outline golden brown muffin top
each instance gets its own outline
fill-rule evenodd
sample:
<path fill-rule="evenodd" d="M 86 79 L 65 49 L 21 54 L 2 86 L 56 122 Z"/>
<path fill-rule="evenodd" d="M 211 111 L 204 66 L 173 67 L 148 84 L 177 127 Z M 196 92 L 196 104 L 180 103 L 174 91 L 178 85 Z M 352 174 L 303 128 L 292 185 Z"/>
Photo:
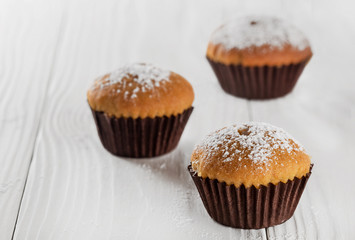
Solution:
<path fill-rule="evenodd" d="M 101 111 L 111 116 L 120 117 L 144 118 L 149 117 L 153 118 L 158 117 L 176 115 L 191 107 L 194 99 L 194 94 L 191 84 L 184 78 L 176 73 L 158 68 L 150 64 L 134 63 L 136 64 L 127 65 L 118 69 L 118 70 L 97 79 L 87 93 L 88 102 L 91 108 L 96 111 Z"/>
<path fill-rule="evenodd" d="M 207 57 L 211 60 L 222 63 L 227 65 L 232 64 L 241 64 L 245 66 L 257 66 L 270 65 L 275 66 L 286 65 L 299 62 L 310 59 L 312 52 L 307 38 L 295 27 L 277 18 L 262 16 L 250 16 L 236 19 L 219 27 L 212 35 L 207 50 Z"/>
<path fill-rule="evenodd" d="M 237 187 L 243 184 L 246 188 L 253 185 L 258 188 L 262 185 L 266 186 L 270 183 L 275 184 L 281 182 L 285 183 L 295 177 L 300 178 L 309 173 L 311 164 L 310 157 L 299 143 L 283 130 L 269 124 L 256 122 L 238 124 L 223 128 L 208 135 L 199 146 L 198 144 L 192 153 L 191 160 L 192 169 L 201 177 L 204 178 L 216 179 L 220 182 L 225 182 L 229 185 L 233 184 Z"/>

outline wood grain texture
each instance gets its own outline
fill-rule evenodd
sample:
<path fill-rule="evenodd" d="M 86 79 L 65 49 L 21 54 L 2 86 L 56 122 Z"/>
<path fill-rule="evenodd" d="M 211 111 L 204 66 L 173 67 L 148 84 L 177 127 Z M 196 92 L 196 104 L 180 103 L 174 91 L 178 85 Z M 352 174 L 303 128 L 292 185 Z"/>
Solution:
<path fill-rule="evenodd" d="M 38 10 L 38 5 L 26 3 L 20 6 L 13 2 L 0 2 L 0 9 L 0 134 L 0 239 L 10 239 L 13 233 L 28 172 L 32 156 L 45 98 L 48 82 L 50 76 L 58 34 L 59 20 L 55 13 L 51 14 L 47 11 Z M 50 22 L 41 21 L 47 18 L 51 18 Z"/>
<path fill-rule="evenodd" d="M 48 55 L 48 62 L 31 62 L 32 72 L 20 69 L 21 76 L 34 75 L 39 87 L 34 87 L 22 101 L 28 104 L 28 114 L 34 127 L 41 118 L 37 141 L 13 239 L 239 239 L 352 239 L 355 235 L 353 223 L 355 191 L 350 187 L 352 171 L 354 164 L 353 157 L 355 105 L 354 82 L 355 76 L 351 66 L 355 49 L 351 47 L 355 39 L 355 20 L 346 6 L 335 5 L 330 1 L 306 1 L 288 2 L 275 0 L 265 1 L 160 1 L 105 0 L 101 1 L 60 1 L 55 9 L 57 18 L 35 14 L 35 18 L 28 22 L 32 25 L 37 21 L 49 27 L 44 29 L 50 33 L 60 32 L 55 58 L 51 60 L 55 46 L 43 44 Z M 250 231 L 227 228 L 213 222 L 207 214 L 186 169 L 194 145 L 209 132 L 229 124 L 247 120 L 265 121 L 284 128 L 302 142 L 312 156 L 315 165 L 313 174 L 293 218 L 281 225 L 265 230 Z M 101 146 L 86 99 L 86 91 L 95 77 L 112 70 L 127 62 L 151 62 L 181 74 L 192 83 L 196 93 L 195 108 L 178 147 L 174 152 L 158 158 L 142 160 L 123 159 L 112 156 Z M 205 52 L 210 33 L 222 22 L 235 16 L 236 12 L 268 14 L 288 18 L 301 27 L 310 38 L 315 54 L 292 94 L 284 98 L 268 101 L 248 101 L 227 95 L 222 91 L 205 58 Z M 29 161 L 21 165 L 8 165 L 0 177 L 7 176 L 9 171 L 27 172 Z M 12 111 L 4 102 L 12 100 L 12 91 L 5 91 L 1 81 L 0 91 L 4 91 L 6 101 L 0 101 L 0 110 L 6 112 Z M 35 137 L 32 132 L 27 134 L 26 147 L 20 151 L 32 152 Z M 43 114 L 39 116 L 37 97 L 42 99 L 46 96 Z M 0 198 L 1 203 L 13 205 L 14 193 L 9 193 L 9 198 Z M 19 27 L 22 31 L 13 31 L 8 41 L 27 29 Z M 27 58 L 42 52 L 33 47 Z M 45 4 L 35 11 L 54 10 Z M 19 135 L 8 148 L 14 148 L 20 139 Z M 50 62 L 54 63 L 51 74 L 41 75 L 51 68 Z M 48 35 L 38 31 L 36 37 L 40 38 Z M 17 216 L 7 213 L 8 220 Z M 7 151 L 0 149 L 1 155 L 15 150 Z M 48 80 L 49 84 L 47 91 L 43 86 Z M 23 153 L 18 159 L 25 159 L 27 155 Z M 339 10 L 329 14 L 330 8 Z M 57 19 L 62 19 L 60 28 Z M 3 55 L 12 57 L 11 52 Z M 1 63 L 7 63 L 3 57 Z"/>
<path fill-rule="evenodd" d="M 253 120 L 260 121 L 265 121 L 281 127 L 288 131 L 305 146 L 311 156 L 314 164 L 313 173 L 303 196 L 293 218 L 285 223 L 267 230 L 268 239 L 352 239 L 355 235 L 354 224 L 351 220 L 355 213 L 355 189 L 348 186 L 355 165 L 354 158 L 354 122 L 351 118 L 350 113 L 354 107 L 355 96 L 354 92 L 355 86 L 354 80 L 355 74 L 352 70 L 352 59 L 355 53 L 355 48 L 345 47 L 350 45 L 350 39 L 355 39 L 355 30 L 349 26 L 354 26 L 355 22 L 353 17 L 351 25 L 347 17 L 339 16 L 339 12 L 328 12 L 327 9 L 336 8 L 335 3 L 325 3 L 325 5 L 317 5 L 318 14 L 311 14 L 315 31 L 309 34 L 312 40 L 314 56 L 307 67 L 293 93 L 283 98 L 264 102 L 256 101 L 251 103 L 251 115 Z M 345 36 L 339 44 L 339 34 L 329 34 L 329 32 L 342 32 Z M 341 57 L 341 65 L 335 56 Z M 336 23 L 331 19 L 337 18 Z"/>
<path fill-rule="evenodd" d="M 180 39 L 198 39 L 200 34 L 186 25 L 198 26 L 203 19 L 191 18 L 191 22 L 186 20 L 184 29 L 178 29 L 170 25 L 180 19 L 179 9 L 174 6 L 164 5 L 172 11 L 157 12 L 154 4 L 142 3 L 141 7 L 130 1 L 118 3 L 114 1 L 105 3 L 87 5 L 85 11 L 76 11 L 83 5 L 67 3 L 62 41 L 59 45 L 58 56 L 51 81 L 38 139 L 15 234 L 15 239 L 150 239 L 154 238 L 169 239 L 187 239 L 193 236 L 203 239 L 266 239 L 265 230 L 249 231 L 227 228 L 213 222 L 208 216 L 187 171 L 189 156 L 195 143 L 207 132 L 236 121 L 248 121 L 247 105 L 245 100 L 239 100 L 224 94 L 215 81 L 207 62 L 199 57 L 204 55 L 204 45 L 196 49 Z M 196 109 L 193 113 L 182 137 L 179 147 L 172 153 L 158 158 L 142 160 L 132 160 L 114 157 L 104 150 L 99 141 L 91 114 L 85 98 L 85 92 L 95 77 L 129 61 L 148 61 L 180 73 L 193 83 L 196 91 Z M 188 59 L 179 57 L 173 48 L 180 49 L 181 56 L 189 56 Z M 159 13 L 154 16 L 146 17 L 151 13 Z M 208 94 L 214 98 L 200 97 Z M 169 21 L 160 21 L 160 19 L 172 19 Z M 99 20 L 91 16 L 100 16 Z M 162 47 L 168 51 L 159 51 Z M 204 34 L 209 35 L 210 29 Z M 160 36 L 160 31 L 166 33 Z"/>

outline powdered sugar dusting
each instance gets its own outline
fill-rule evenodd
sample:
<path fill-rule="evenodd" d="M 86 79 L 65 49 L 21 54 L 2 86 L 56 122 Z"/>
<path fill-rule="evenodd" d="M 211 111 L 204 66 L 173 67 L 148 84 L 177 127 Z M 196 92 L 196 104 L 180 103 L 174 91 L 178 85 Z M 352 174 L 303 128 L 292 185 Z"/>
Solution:
<path fill-rule="evenodd" d="M 221 44 L 228 50 L 235 48 L 241 49 L 253 46 L 261 46 L 268 43 L 271 47 L 277 48 L 281 48 L 286 44 L 290 44 L 300 50 L 302 50 L 309 46 L 309 42 L 300 30 L 284 21 L 276 18 L 264 16 L 250 16 L 236 19 L 223 25 L 212 34 L 210 41 L 215 44 Z"/>
<path fill-rule="evenodd" d="M 145 92 L 153 90 L 158 87 L 160 87 L 162 83 L 169 81 L 169 79 L 171 72 L 157 67 L 151 64 L 138 63 L 134 63 L 122 67 L 111 73 L 108 78 L 104 81 L 100 83 L 100 89 L 110 86 L 114 84 L 119 84 L 121 89 L 119 89 L 115 92 L 124 94 L 124 98 L 130 98 L 132 99 L 137 98 L 137 93 L 141 92 Z M 133 78 L 133 80 L 138 86 L 132 89 L 133 84 L 131 82 L 127 83 L 126 80 L 129 78 Z"/>
<path fill-rule="evenodd" d="M 211 158 L 216 154 L 221 154 L 220 161 L 227 162 L 241 160 L 242 156 L 246 156 L 256 165 L 262 165 L 267 166 L 270 159 L 276 149 L 283 151 L 286 151 L 291 154 L 296 151 L 304 151 L 303 147 L 291 136 L 282 129 L 266 123 L 258 122 L 249 122 L 251 123 L 238 124 L 223 128 L 207 136 L 200 145 L 196 145 L 196 150 L 200 149 L 207 154 L 207 158 Z"/>

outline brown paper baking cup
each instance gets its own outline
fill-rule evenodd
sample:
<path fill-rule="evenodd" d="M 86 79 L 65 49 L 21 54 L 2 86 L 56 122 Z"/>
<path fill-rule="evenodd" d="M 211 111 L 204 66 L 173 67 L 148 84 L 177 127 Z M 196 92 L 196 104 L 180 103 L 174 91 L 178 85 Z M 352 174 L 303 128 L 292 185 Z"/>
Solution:
<path fill-rule="evenodd" d="M 211 218 L 217 222 L 224 225 L 236 228 L 249 229 L 257 229 L 269 227 L 280 224 L 291 218 L 296 208 L 308 180 L 311 174 L 312 164 L 309 172 L 306 176 L 299 179 L 290 180 L 286 183 L 281 182 L 276 185 L 270 184 L 267 186 L 262 186 L 258 189 L 253 186 L 248 188 L 243 186 L 238 187 L 206 178 L 199 177 L 192 169 L 190 164 L 188 169 L 202 199 L 204 205 Z"/>
<path fill-rule="evenodd" d="M 207 58 L 223 90 L 228 93 L 238 97 L 250 99 L 267 99 L 281 97 L 291 92 L 309 59 L 308 59 L 297 64 L 293 64 L 280 66 L 261 66 L 251 67 L 239 65 L 227 65 L 213 61 Z"/>
<path fill-rule="evenodd" d="M 177 116 L 148 118 L 139 118 L 135 119 L 131 118 L 120 118 L 110 117 L 104 113 L 92 110 L 100 139 L 104 147 L 111 153 L 118 156 L 137 158 L 145 158 L 158 156 L 170 152 L 177 146 L 186 124 L 193 110 L 193 106 Z"/>

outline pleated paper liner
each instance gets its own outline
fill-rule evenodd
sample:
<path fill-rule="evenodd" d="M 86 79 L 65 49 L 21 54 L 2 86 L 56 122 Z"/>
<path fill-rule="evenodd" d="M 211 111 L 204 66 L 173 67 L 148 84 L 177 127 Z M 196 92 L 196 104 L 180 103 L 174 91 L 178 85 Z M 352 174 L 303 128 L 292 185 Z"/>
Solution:
<path fill-rule="evenodd" d="M 110 117 L 102 112 L 92 111 L 96 124 L 98 133 L 103 146 L 111 153 L 117 156 L 136 158 L 147 158 L 162 155 L 171 151 L 177 146 L 186 124 L 193 110 L 193 106 L 177 116 L 148 118 L 139 118 L 135 119 L 131 118 L 120 118 Z"/>
<path fill-rule="evenodd" d="M 238 97 L 250 99 L 267 99 L 280 97 L 285 95 L 292 91 L 298 79 L 309 60 L 309 58 L 297 64 L 293 64 L 280 66 L 261 66 L 251 67 L 239 65 L 227 65 L 213 61 L 207 58 L 223 90 L 228 93 Z"/>
<path fill-rule="evenodd" d="M 236 228 L 249 229 L 259 229 L 269 227 L 283 223 L 292 217 L 308 180 L 311 174 L 312 164 L 309 172 L 306 176 L 299 179 L 290 180 L 286 183 L 281 182 L 276 185 L 270 184 L 267 186 L 262 186 L 258 189 L 253 186 L 248 188 L 242 186 L 238 187 L 206 178 L 199 177 L 192 169 L 190 164 L 188 169 L 202 199 L 204 205 L 211 218 L 217 222 L 224 225 Z"/>

